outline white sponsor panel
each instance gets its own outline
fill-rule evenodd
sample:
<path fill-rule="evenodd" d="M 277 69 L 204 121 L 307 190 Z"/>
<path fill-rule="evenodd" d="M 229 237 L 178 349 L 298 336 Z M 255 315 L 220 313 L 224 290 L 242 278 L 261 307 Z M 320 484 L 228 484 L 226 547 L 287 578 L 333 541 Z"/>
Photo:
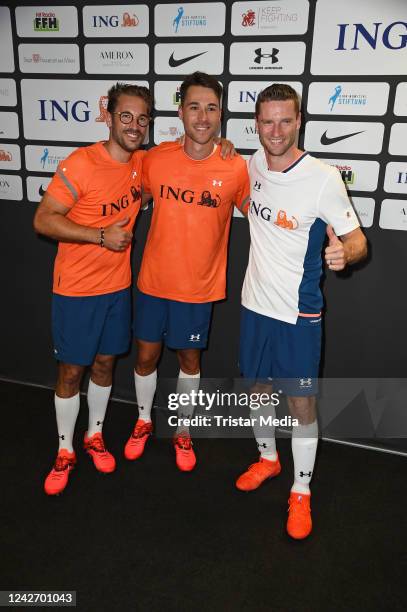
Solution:
<path fill-rule="evenodd" d="M 18 48 L 20 71 L 27 73 L 77 73 L 80 71 L 79 48 L 77 44 L 40 44 L 20 44 Z"/>
<path fill-rule="evenodd" d="M 6 174 L 0 173 L 0 199 L 7 200 L 16 200 L 20 201 L 23 199 L 22 180 L 20 176 Z"/>
<path fill-rule="evenodd" d="M 180 103 L 180 86 L 183 81 L 156 81 L 154 85 L 154 91 L 155 109 L 159 111 L 177 111 Z"/>
<path fill-rule="evenodd" d="M 180 43 L 168 44 L 160 43 L 155 45 L 154 56 L 154 69 L 156 74 L 189 74 L 195 71 L 206 71 L 209 69 L 212 75 L 223 73 L 224 59 L 224 47 L 222 43 Z"/>
<path fill-rule="evenodd" d="M 359 222 L 361 227 L 368 228 L 372 226 L 374 217 L 375 205 L 375 200 L 372 198 L 358 197 L 352 196 L 351 201 L 358 217 Z"/>
<path fill-rule="evenodd" d="M 0 112 L 0 139 L 15 139 L 19 137 L 19 128 L 18 117 L 17 113 L 13 112 Z"/>
<path fill-rule="evenodd" d="M 394 108 L 394 114 L 400 116 L 407 116 L 407 82 L 403 82 L 398 84 L 396 91 L 395 103 Z"/>
<path fill-rule="evenodd" d="M 7 73 L 14 72 L 15 66 L 14 59 L 11 24 L 9 7 L 0 6 L 0 73 L 4 72 Z"/>
<path fill-rule="evenodd" d="M 25 148 L 25 163 L 27 170 L 38 172 L 55 172 L 56 169 L 59 163 L 67 157 L 70 153 L 74 151 L 76 147 L 62 147 L 47 145 L 27 145 Z"/>
<path fill-rule="evenodd" d="M 21 79 L 24 134 L 26 139 L 39 140 L 57 140 L 79 142 L 94 142 L 108 138 L 108 132 L 106 122 L 107 95 L 108 89 L 117 81 L 98 80 Z M 148 83 L 144 81 L 130 81 L 136 84 L 148 87 Z"/>
<path fill-rule="evenodd" d="M 382 201 L 379 221 L 379 225 L 382 229 L 397 230 L 402 230 L 407 231 L 407 200 L 386 199 Z"/>
<path fill-rule="evenodd" d="M 407 159 L 403 162 L 391 162 L 386 165 L 386 168 L 384 184 L 384 191 L 392 193 L 402 193 L 407 195 Z"/>
<path fill-rule="evenodd" d="M 356 153 L 361 153 L 373 155 L 381 152 L 383 143 L 384 124 L 371 122 L 349 122 L 307 121 L 305 128 L 305 148 L 310 151 L 321 152 Z"/>
<path fill-rule="evenodd" d="M 351 115 L 384 115 L 387 111 L 389 92 L 390 87 L 388 83 L 360 83 L 340 82 L 314 82 L 310 84 L 308 92 L 308 103 L 307 108 L 309 113 L 314 114 Z"/>
<path fill-rule="evenodd" d="M 344 75 L 390 75 L 405 74 L 407 58 L 407 14 L 404 0 L 387 0 L 384 7 L 383 0 L 370 0 L 366 2 L 355 2 L 355 0 L 343 0 L 337 3 L 330 0 L 317 0 L 311 66 L 311 74 Z"/>
<path fill-rule="evenodd" d="M 21 170 L 21 159 L 20 148 L 18 145 L 0 142 L 0 169 L 5 170 Z"/>
<path fill-rule="evenodd" d="M 254 113 L 255 109 L 255 103 L 258 95 L 261 91 L 275 82 L 276 81 L 232 81 L 229 83 L 228 94 L 228 109 L 232 112 L 243 112 Z M 298 82 L 284 81 L 284 83 L 294 88 L 300 97 L 302 96 L 302 83 Z M 281 83 L 280 79 L 278 82 Z"/>
<path fill-rule="evenodd" d="M 185 36 L 189 37 L 200 36 L 222 36 L 225 32 L 225 21 L 226 7 L 223 2 L 205 3 L 157 4 L 155 7 L 155 34 L 159 37 Z"/>
<path fill-rule="evenodd" d="M 378 161 L 366 160 L 342 159 L 324 159 L 320 158 L 321 161 L 335 167 L 340 171 L 342 178 L 348 189 L 358 191 L 375 191 L 377 188 L 380 165 Z"/>
<path fill-rule="evenodd" d="M 257 41 L 259 42 L 237 43 L 232 43 L 230 50 L 230 74 L 245 74 L 254 76 L 262 74 L 271 75 L 274 80 L 276 80 L 276 74 L 302 74 L 304 70 L 305 52 L 305 43 L 301 42 L 287 42 L 273 41 L 275 42 Z"/>
<path fill-rule="evenodd" d="M 17 102 L 16 83 L 14 79 L 8 78 L 0 78 L 0 106 L 16 106 Z"/>
<path fill-rule="evenodd" d="M 19 37 L 37 38 L 78 37 L 78 20 L 76 7 L 72 6 L 41 6 L 18 6 L 15 11 L 17 31 Z"/>
<path fill-rule="evenodd" d="M 29 201 L 34 202 L 40 202 L 52 178 L 53 177 L 39 176 L 28 176 L 26 181 L 27 191 L 27 197 Z"/>
<path fill-rule="evenodd" d="M 248 119 L 229 119 L 227 122 L 226 138 L 232 142 L 237 149 L 257 149 L 261 146 L 256 128 L 254 119 Z"/>
<path fill-rule="evenodd" d="M 389 153 L 392 155 L 400 155 L 407 156 L 407 123 L 394 123 L 391 129 L 389 145 Z"/>
<path fill-rule="evenodd" d="M 149 33 L 149 10 L 147 5 L 143 4 L 133 4 L 131 5 L 110 5 L 88 6 L 83 7 L 83 23 L 84 35 L 87 37 L 132 37 L 146 37 Z"/>
<path fill-rule="evenodd" d="M 244 2 L 234 2 L 232 6 L 232 15 L 231 30 L 233 35 L 238 36 L 267 36 L 304 34 L 307 30 L 308 20 L 309 4 L 307 0 L 272 0 L 270 1 Z"/>
<path fill-rule="evenodd" d="M 177 117 L 156 117 L 154 124 L 154 140 L 155 144 L 167 141 L 174 141 L 178 138 L 184 133 L 184 129 L 182 121 Z"/>
<path fill-rule="evenodd" d="M 85 62 L 85 71 L 89 74 L 97 74 L 101 73 L 106 74 L 147 74 L 149 70 L 149 49 L 147 44 L 132 44 L 86 44 L 84 48 Z"/>

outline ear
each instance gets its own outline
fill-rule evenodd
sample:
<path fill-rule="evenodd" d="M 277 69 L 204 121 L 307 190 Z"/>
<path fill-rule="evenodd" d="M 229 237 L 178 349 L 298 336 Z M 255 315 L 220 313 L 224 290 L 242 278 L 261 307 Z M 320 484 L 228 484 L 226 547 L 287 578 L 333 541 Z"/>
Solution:
<path fill-rule="evenodd" d="M 179 105 L 178 110 L 178 115 L 181 120 L 183 120 L 183 110 L 181 105 Z"/>
<path fill-rule="evenodd" d="M 110 112 L 106 112 L 106 123 L 109 128 L 113 127 L 112 126 L 112 116 Z"/>
<path fill-rule="evenodd" d="M 301 112 L 299 112 L 297 118 L 297 129 L 299 130 L 301 126 L 302 121 L 302 117 Z"/>

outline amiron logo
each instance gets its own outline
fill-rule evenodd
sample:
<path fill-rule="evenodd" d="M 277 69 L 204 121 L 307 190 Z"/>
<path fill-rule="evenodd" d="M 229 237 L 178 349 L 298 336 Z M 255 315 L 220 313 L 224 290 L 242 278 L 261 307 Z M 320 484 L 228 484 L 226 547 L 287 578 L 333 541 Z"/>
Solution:
<path fill-rule="evenodd" d="M 39 32 L 58 32 L 60 27 L 60 23 L 54 12 L 40 12 L 42 11 L 36 13 L 33 23 L 34 31 Z"/>

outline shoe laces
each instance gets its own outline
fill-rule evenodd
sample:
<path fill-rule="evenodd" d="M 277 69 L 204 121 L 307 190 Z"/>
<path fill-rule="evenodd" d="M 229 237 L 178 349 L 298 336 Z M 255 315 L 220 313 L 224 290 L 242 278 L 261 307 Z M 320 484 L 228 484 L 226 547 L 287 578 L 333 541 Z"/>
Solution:
<path fill-rule="evenodd" d="M 96 436 L 87 442 L 87 447 L 99 453 L 107 453 L 103 439 L 101 436 Z"/>
<path fill-rule="evenodd" d="M 141 438 L 151 433 L 151 424 L 149 423 L 144 423 L 142 424 L 136 424 L 136 425 L 132 434 L 133 439 L 134 438 Z"/>
<path fill-rule="evenodd" d="M 288 513 L 292 509 L 296 512 L 306 515 L 308 514 L 308 510 L 306 502 L 303 495 L 297 495 L 297 496 L 289 498 L 289 504 Z"/>
<path fill-rule="evenodd" d="M 70 459 L 65 455 L 58 455 L 55 462 L 54 466 L 54 470 L 58 472 L 60 472 L 64 471 L 72 464 L 72 460 Z"/>
<path fill-rule="evenodd" d="M 191 450 L 192 448 L 192 441 L 190 436 L 186 435 L 180 435 L 176 437 L 175 441 L 176 445 L 180 448 L 181 451 L 185 451 L 187 452 Z"/>

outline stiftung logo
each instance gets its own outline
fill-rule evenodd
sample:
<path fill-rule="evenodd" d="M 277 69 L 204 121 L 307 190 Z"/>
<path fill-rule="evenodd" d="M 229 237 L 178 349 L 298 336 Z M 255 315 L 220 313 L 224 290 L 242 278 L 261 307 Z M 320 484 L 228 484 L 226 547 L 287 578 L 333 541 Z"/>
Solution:
<path fill-rule="evenodd" d="M 49 147 L 44 147 L 39 159 L 42 169 L 54 170 L 63 159 L 65 159 L 66 155 L 56 155 L 50 154 Z"/>
<path fill-rule="evenodd" d="M 172 22 L 174 34 L 178 34 L 180 28 L 201 28 L 207 26 L 207 15 L 202 15 L 186 14 L 183 5 L 177 8 L 177 13 Z"/>
<path fill-rule="evenodd" d="M 328 105 L 330 105 L 330 111 L 332 112 L 336 103 L 339 107 L 339 105 L 354 106 L 366 106 L 368 99 L 367 95 L 363 94 L 351 94 L 343 93 L 343 89 L 341 85 L 337 85 L 328 101 Z"/>
<path fill-rule="evenodd" d="M 55 13 L 53 12 L 43 12 L 41 11 L 36 13 L 33 23 L 34 31 L 39 32 L 58 32 L 59 30 L 60 22 Z"/>

